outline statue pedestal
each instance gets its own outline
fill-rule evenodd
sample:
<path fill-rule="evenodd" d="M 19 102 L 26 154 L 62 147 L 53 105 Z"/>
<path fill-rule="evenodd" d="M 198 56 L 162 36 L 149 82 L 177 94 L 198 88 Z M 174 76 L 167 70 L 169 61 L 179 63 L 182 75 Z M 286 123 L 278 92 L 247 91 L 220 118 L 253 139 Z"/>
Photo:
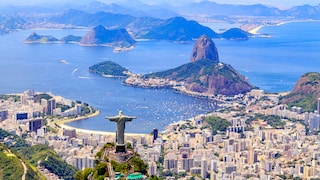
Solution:
<path fill-rule="evenodd" d="M 129 149 L 127 151 L 125 144 L 117 144 L 115 150 L 114 148 L 107 150 L 106 149 L 107 155 L 107 157 L 110 159 L 120 163 L 128 161 L 128 160 L 134 156 L 134 154 L 133 150 Z"/>
<path fill-rule="evenodd" d="M 127 152 L 126 149 L 126 145 L 124 144 L 117 144 L 116 147 L 116 153 L 126 153 Z"/>

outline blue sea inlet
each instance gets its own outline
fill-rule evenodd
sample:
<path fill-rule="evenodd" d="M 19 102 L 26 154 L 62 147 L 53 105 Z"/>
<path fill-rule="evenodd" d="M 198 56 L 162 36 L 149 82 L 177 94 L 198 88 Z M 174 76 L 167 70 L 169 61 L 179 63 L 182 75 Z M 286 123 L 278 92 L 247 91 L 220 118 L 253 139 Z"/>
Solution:
<path fill-rule="evenodd" d="M 23 40 L 33 32 L 43 35 L 50 35 L 60 38 L 67 35 L 83 35 L 89 30 L 27 30 L 0 36 L 0 59 L 1 63 L 0 94 L 9 93 L 19 93 L 30 88 L 36 91 L 49 92 L 74 100 L 79 100 L 88 103 L 102 112 L 99 116 L 85 120 L 72 122 L 67 124 L 75 127 L 93 130 L 114 131 L 116 126 L 103 117 L 116 115 L 120 109 L 127 115 L 139 117 L 126 125 L 126 132 L 147 133 L 151 132 L 154 127 L 163 130 L 165 126 L 171 122 L 189 118 L 216 109 L 214 102 L 175 93 L 169 89 L 146 89 L 124 86 L 121 79 L 105 78 L 88 72 L 89 66 L 107 60 L 113 61 L 127 68 L 135 73 L 146 73 L 169 69 L 189 62 L 190 55 L 194 44 L 179 44 L 163 41 L 139 41 L 134 50 L 118 53 L 113 53 L 112 49 L 107 47 L 83 47 L 76 44 L 24 44 Z M 214 40 L 218 49 L 220 61 L 230 64 L 242 74 L 249 78 L 250 83 L 267 91 L 272 92 L 288 91 L 292 89 L 296 81 L 302 74 L 312 71 L 319 71 L 320 63 L 320 38 L 318 34 L 320 27 L 320 23 L 314 22 L 306 22 L 302 23 L 291 23 L 278 26 L 263 27 L 259 32 L 269 34 L 274 38 L 255 38 L 245 41 Z M 60 63 L 63 59 L 68 63 Z"/>

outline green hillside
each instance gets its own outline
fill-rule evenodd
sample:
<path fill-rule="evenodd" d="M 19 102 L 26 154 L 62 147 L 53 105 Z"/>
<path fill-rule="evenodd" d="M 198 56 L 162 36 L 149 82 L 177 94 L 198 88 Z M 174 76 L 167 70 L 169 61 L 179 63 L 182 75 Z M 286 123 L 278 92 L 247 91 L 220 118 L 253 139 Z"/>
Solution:
<path fill-rule="evenodd" d="M 319 97 L 320 99 L 320 73 L 316 72 L 310 72 L 305 74 L 297 81 L 297 82 L 293 90 L 287 95 L 281 98 L 281 103 L 286 104 L 290 107 L 297 106 L 297 107 L 301 107 L 304 112 L 311 112 L 317 109 L 317 101 Z"/>
<path fill-rule="evenodd" d="M 45 177 L 41 175 L 39 171 L 33 170 L 36 168 L 30 166 L 29 162 L 27 161 L 22 157 L 21 157 L 5 145 L 4 144 L 0 144 L 0 179 L 7 180 L 15 180 L 20 179 L 24 176 L 26 180 L 43 179 L 45 179 Z M 24 174 L 24 168 L 23 163 L 26 167 L 26 171 Z"/>
<path fill-rule="evenodd" d="M 4 148 L 9 148 L 16 156 L 23 160 L 28 168 L 28 172 L 26 178 L 33 179 L 41 179 L 41 175 L 38 175 L 35 168 L 40 161 L 40 165 L 46 168 L 51 172 L 54 173 L 63 179 L 72 179 L 77 169 L 68 164 L 58 156 L 56 152 L 51 148 L 46 145 L 40 145 L 30 146 L 26 144 L 25 140 L 18 136 L 13 135 L 1 129 L 0 130 L 0 137 L 4 139 L 5 138 L 11 139 L 4 144 Z M 21 167 L 17 167 L 17 173 L 19 169 L 23 169 Z M 15 173 L 15 171 L 7 173 Z"/>
<path fill-rule="evenodd" d="M 254 87 L 248 83 L 245 78 L 240 74 L 231 66 L 227 64 L 221 63 L 217 63 L 209 59 L 203 59 L 197 61 L 188 63 L 175 68 L 160 72 L 149 74 L 142 76 L 145 78 L 152 78 L 156 77 L 173 80 L 181 82 L 185 82 L 188 89 L 192 91 L 203 93 L 203 92 L 213 94 L 233 95 L 248 92 Z"/>

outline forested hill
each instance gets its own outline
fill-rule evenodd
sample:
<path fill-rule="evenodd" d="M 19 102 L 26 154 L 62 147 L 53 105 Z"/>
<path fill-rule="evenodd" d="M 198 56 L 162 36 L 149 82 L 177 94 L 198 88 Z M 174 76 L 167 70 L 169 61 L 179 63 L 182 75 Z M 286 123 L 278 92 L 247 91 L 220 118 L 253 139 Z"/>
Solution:
<path fill-rule="evenodd" d="M 288 105 L 289 107 L 296 106 L 301 107 L 303 111 L 311 112 L 317 109 L 317 102 L 320 97 L 320 73 L 316 72 L 310 72 L 301 76 L 292 91 L 287 95 L 281 98 L 281 102 Z"/>

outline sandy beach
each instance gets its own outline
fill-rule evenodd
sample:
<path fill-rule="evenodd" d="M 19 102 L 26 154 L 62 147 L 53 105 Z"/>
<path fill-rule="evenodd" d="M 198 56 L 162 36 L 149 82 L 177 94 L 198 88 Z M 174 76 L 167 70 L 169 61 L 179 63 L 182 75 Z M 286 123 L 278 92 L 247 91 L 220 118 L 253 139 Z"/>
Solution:
<path fill-rule="evenodd" d="M 115 132 L 99 131 L 92 130 L 88 130 L 84 129 L 76 128 L 63 124 L 59 124 L 60 127 L 64 129 L 69 129 L 71 130 L 75 129 L 76 131 L 76 133 L 95 134 L 102 135 L 110 135 L 115 136 Z M 125 132 L 125 135 L 128 136 L 145 136 L 149 134 L 130 133 Z"/>
<path fill-rule="evenodd" d="M 62 128 L 60 129 L 71 129 L 69 130 L 75 129 L 77 133 L 95 134 L 104 135 L 115 135 L 115 132 L 100 131 L 92 130 L 83 129 L 77 128 L 71 126 L 65 125 L 65 123 L 74 121 L 86 119 L 91 118 L 100 114 L 100 111 L 97 110 L 95 113 L 89 115 L 77 117 L 78 118 L 69 118 L 61 120 L 55 120 L 52 122 L 50 123 L 52 124 L 56 123 L 57 124 Z M 148 134 L 136 133 L 125 133 L 125 135 L 132 136 L 144 136 Z"/>
<path fill-rule="evenodd" d="M 264 27 L 264 25 L 260 25 L 248 31 L 249 33 L 253 34 L 257 34 L 259 30 L 263 27 Z"/>

